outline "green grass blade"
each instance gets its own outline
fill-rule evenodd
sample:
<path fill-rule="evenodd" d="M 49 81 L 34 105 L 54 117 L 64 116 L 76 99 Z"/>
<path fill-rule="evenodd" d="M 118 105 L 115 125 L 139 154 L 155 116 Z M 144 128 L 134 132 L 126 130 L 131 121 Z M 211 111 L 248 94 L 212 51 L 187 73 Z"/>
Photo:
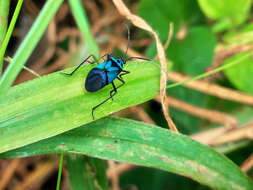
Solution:
<path fill-rule="evenodd" d="M 106 172 L 105 161 L 93 158 L 85 157 L 81 155 L 73 154 L 69 154 L 71 155 L 67 155 L 67 165 L 68 173 L 71 189 L 72 190 L 107 190 L 109 189 L 107 180 L 106 176 Z"/>
<path fill-rule="evenodd" d="M 69 0 L 71 11 L 76 21 L 78 26 L 84 37 L 86 43 L 89 49 L 89 52 L 96 56 L 97 58 L 99 55 L 99 49 L 97 45 L 90 32 L 90 28 L 89 26 L 87 17 L 83 8 L 80 0 Z"/>
<path fill-rule="evenodd" d="M 0 19 L 1 17 L 0 22 L 0 49 L 1 49 L 6 33 L 8 24 L 8 20 L 9 8 L 10 0 L 0 0 Z"/>
<path fill-rule="evenodd" d="M 253 187 L 253 182 L 232 162 L 223 155 L 206 146 L 194 141 L 188 137 L 159 127 L 143 123 L 125 119 L 113 118 L 107 117 L 68 132 L 49 139 L 44 140 L 33 144 L 1 155 L 2 158 L 11 157 L 18 157 L 61 152 L 67 153 L 77 153 L 104 159 L 116 160 L 149 167 L 153 167 L 185 176 L 188 176 L 199 182 L 215 189 L 239 190 L 237 189 L 251 190 Z"/>
<path fill-rule="evenodd" d="M 60 190 L 60 185 L 62 173 L 63 163 L 64 154 L 62 153 L 61 152 L 59 164 L 58 176 L 57 181 L 56 190 Z"/>
<path fill-rule="evenodd" d="M 0 115 L 0 152 L 2 152 L 23 146 L 43 139 L 48 138 L 72 129 L 92 121 L 91 109 L 109 97 L 109 92 L 113 89 L 110 84 L 99 91 L 94 93 L 89 93 L 84 90 L 84 84 L 85 78 L 93 65 L 82 66 L 72 77 L 63 75 L 58 72 L 42 77 L 33 80 L 14 87 L 9 90 L 4 94 L 0 95 L 0 106 L 1 110 Z M 131 73 L 123 77 L 126 83 L 123 87 L 119 88 L 118 92 L 113 101 L 111 100 L 96 109 L 94 115 L 96 120 L 109 114 L 133 105 L 139 104 L 151 99 L 157 95 L 159 91 L 160 70 L 154 62 L 128 62 L 125 68 Z M 63 71 L 70 73 L 74 68 Z M 116 81 L 116 86 L 122 83 Z"/>
<path fill-rule="evenodd" d="M 23 0 L 19 0 L 18 2 L 12 18 L 6 35 L 5 34 L 7 28 L 8 20 L 8 16 L 10 0 L 0 0 L 0 25 L 1 23 L 0 30 L 0 77 L 2 73 L 2 66 L 5 52 L 10 39 L 12 33 L 17 19 L 21 8 L 23 3 Z M 3 43 L 2 41 L 3 39 Z"/>
<path fill-rule="evenodd" d="M 17 76 L 22 69 L 26 62 L 29 57 L 33 51 L 47 27 L 52 18 L 55 14 L 61 4 L 62 4 L 63 0 L 48 0 L 44 6 L 29 32 L 22 43 L 18 49 L 9 65 L 0 81 L 0 93 L 1 93 L 7 90 L 11 85 L 14 81 Z"/>

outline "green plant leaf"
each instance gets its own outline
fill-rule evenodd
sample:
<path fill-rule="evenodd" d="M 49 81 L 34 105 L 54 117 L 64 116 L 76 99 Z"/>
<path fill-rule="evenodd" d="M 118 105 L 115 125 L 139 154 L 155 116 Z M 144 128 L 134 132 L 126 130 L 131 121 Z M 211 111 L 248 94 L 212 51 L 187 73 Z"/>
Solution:
<path fill-rule="evenodd" d="M 94 93 L 89 93 L 84 90 L 84 84 L 85 78 L 93 65 L 82 66 L 72 77 L 63 75 L 58 72 L 39 78 L 33 80 L 14 87 L 9 90 L 0 96 L 0 106 L 1 110 L 0 115 L 0 152 L 2 152 L 23 146 L 43 139 L 48 138 L 72 129 L 92 121 L 91 111 L 93 107 L 97 105 L 109 97 L 112 86 L 108 85 L 99 91 Z M 96 120 L 109 114 L 133 105 L 139 104 L 155 97 L 159 93 L 160 68 L 156 66 L 157 62 L 151 62 L 128 62 L 124 68 L 131 73 L 123 77 L 126 83 L 123 87 L 119 88 L 117 94 L 114 99 L 109 101 L 95 110 L 94 115 Z M 62 72 L 69 73 L 74 69 L 72 68 Z M 116 86 L 122 83 L 116 81 Z"/>
<path fill-rule="evenodd" d="M 148 0 L 141 0 L 138 6 L 138 14 L 150 24 L 157 32 L 162 41 L 164 41 L 167 39 L 169 32 L 169 26 L 170 22 L 173 22 L 175 30 L 174 33 L 176 33 L 179 29 L 181 25 L 187 24 L 191 24 L 196 23 L 202 20 L 202 15 L 197 3 L 195 0 L 176 0 L 178 1 L 170 0 L 162 0 L 158 1 Z"/>
<path fill-rule="evenodd" d="M 38 17 L 29 31 L 29 32 L 18 49 L 8 67 L 4 73 L 0 81 L 0 93 L 4 92 L 5 91 L 11 86 L 13 82 L 16 78 L 19 73 L 23 68 L 27 60 L 33 51 L 35 47 L 41 38 L 49 23 L 61 4 L 62 4 L 63 0 L 48 0 L 41 11 Z"/>
<path fill-rule="evenodd" d="M 241 63 L 224 71 L 224 72 L 226 76 L 233 85 L 240 90 L 247 93 L 252 94 L 253 94 L 253 87 L 252 83 L 253 79 L 253 62 L 251 56 L 253 52 L 252 51 L 250 52 L 244 53 L 240 53 L 226 60 L 224 64 L 228 64 L 229 63 L 237 60 L 242 58 L 243 56 L 250 55 L 241 61 Z"/>
<path fill-rule="evenodd" d="M 109 189 L 107 180 L 106 175 L 106 166 L 105 161 L 94 158 L 85 157 L 81 155 L 75 154 L 70 154 L 68 155 L 67 156 L 67 166 L 69 179 L 71 187 L 71 190 L 84 190 L 82 189 L 89 190 L 107 190 Z"/>
<path fill-rule="evenodd" d="M 219 31 L 232 27 L 236 26 L 242 23 L 248 18 L 250 11 L 251 4 L 251 0 L 202 0 L 198 0 L 200 6 L 203 12 L 210 18 L 215 20 L 219 20 L 215 27 L 215 31 L 219 32 Z"/>
<path fill-rule="evenodd" d="M 188 176 L 201 183 L 209 186 L 215 189 L 222 189 L 235 190 L 242 189 L 249 190 L 253 188 L 253 182 L 231 161 L 221 154 L 208 147 L 201 144 L 193 140 L 186 136 L 172 132 L 166 129 L 140 122 L 124 119 L 106 117 L 100 120 L 91 123 L 84 126 L 52 138 L 44 140 L 34 144 L 2 154 L 1 158 L 12 157 L 18 157 L 52 153 L 58 153 L 65 152 L 82 154 L 103 159 L 110 159 L 149 167 L 153 167 L 185 176 Z"/>

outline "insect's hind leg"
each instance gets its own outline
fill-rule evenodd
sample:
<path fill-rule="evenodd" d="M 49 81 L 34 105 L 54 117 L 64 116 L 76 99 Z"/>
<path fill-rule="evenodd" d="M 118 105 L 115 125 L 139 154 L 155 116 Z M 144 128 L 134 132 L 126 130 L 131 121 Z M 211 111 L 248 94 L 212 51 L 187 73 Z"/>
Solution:
<path fill-rule="evenodd" d="M 109 97 L 105 100 L 99 104 L 92 108 L 92 117 L 94 121 L 94 112 L 96 108 L 97 108 L 106 102 L 110 99 L 117 94 L 117 88 L 116 88 L 114 83 L 112 82 L 113 89 L 110 93 L 110 97 Z M 114 92 L 114 94 L 111 94 L 111 92 Z"/>

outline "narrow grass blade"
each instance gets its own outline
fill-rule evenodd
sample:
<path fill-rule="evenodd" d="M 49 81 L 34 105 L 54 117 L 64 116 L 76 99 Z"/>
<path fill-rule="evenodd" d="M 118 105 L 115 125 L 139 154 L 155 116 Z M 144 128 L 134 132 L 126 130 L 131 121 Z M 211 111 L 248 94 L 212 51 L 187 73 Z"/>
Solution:
<path fill-rule="evenodd" d="M 4 55 L 8 44 L 12 33 L 17 19 L 21 8 L 23 3 L 23 0 L 19 0 L 18 2 L 12 18 L 6 35 L 5 36 L 5 31 L 7 27 L 8 21 L 9 3 L 11 2 L 8 0 L 1 0 L 0 3 L 0 20 L 6 23 L 0 23 L 1 24 L 0 35 L 0 77 L 2 72 L 2 67 Z M 3 43 L 2 41 L 3 38 Z"/>
<path fill-rule="evenodd" d="M 8 23 L 9 8 L 10 0 L 0 0 L 0 19 L 1 17 L 0 22 L 0 49 L 1 49 L 3 42 L 4 39 L 6 34 Z"/>
<path fill-rule="evenodd" d="M 62 173 L 62 169 L 63 165 L 64 154 L 62 153 L 61 152 L 59 165 L 58 176 L 57 181 L 56 190 L 60 190 L 60 185 Z"/>
<path fill-rule="evenodd" d="M 112 86 L 108 85 L 99 91 L 94 93 L 89 93 L 84 90 L 84 86 L 85 78 L 93 66 L 90 65 L 81 67 L 71 78 L 58 72 L 21 84 L 12 88 L 0 96 L 0 145 L 0 152 L 4 152 L 13 149 L 47 138 L 51 137 L 80 126 L 84 124 L 92 121 L 91 111 L 93 107 L 99 104 L 109 96 Z M 109 114 L 133 105 L 139 104 L 151 99 L 159 93 L 160 69 L 156 66 L 155 62 L 128 62 L 124 69 L 131 72 L 123 77 L 126 83 L 124 86 L 118 89 L 118 93 L 114 97 L 114 99 L 109 101 L 95 110 L 94 115 L 96 120 Z M 70 73 L 73 69 L 72 68 L 62 72 Z M 116 86 L 122 83 L 116 81 Z"/>
<path fill-rule="evenodd" d="M 35 47 L 41 38 L 49 23 L 61 4 L 62 4 L 63 0 L 48 0 L 44 6 L 29 32 L 22 43 L 18 49 L 0 81 L 0 94 L 1 94 L 9 88 L 12 84 L 19 73 L 21 71 L 27 60 L 33 51 Z"/>
<path fill-rule="evenodd" d="M 99 50 L 97 45 L 90 32 L 90 28 L 89 26 L 87 17 L 83 8 L 82 4 L 80 0 L 69 0 L 70 6 L 72 11 L 71 11 L 79 28 L 83 35 L 86 43 L 89 49 L 89 52 L 96 56 L 97 58 L 99 55 Z"/>
<path fill-rule="evenodd" d="M 86 125 L 77 129 L 68 132 L 49 139 L 44 140 L 39 142 L 1 155 L 2 158 L 11 157 L 18 157 L 35 155 L 53 153 L 74 153 L 87 155 L 103 159 L 115 160 L 149 167 L 153 167 L 185 176 L 187 176 L 199 182 L 215 189 L 239 190 L 251 190 L 253 187 L 253 182 L 231 161 L 221 154 L 208 147 L 197 142 L 184 135 L 178 134 L 162 128 L 140 122 L 124 119 L 106 117 L 102 119 Z"/>

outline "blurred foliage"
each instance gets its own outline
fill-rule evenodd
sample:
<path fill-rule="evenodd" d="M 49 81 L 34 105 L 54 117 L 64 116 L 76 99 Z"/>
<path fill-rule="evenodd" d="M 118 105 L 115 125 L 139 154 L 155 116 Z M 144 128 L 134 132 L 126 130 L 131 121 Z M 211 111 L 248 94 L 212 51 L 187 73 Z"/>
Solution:
<path fill-rule="evenodd" d="M 252 0 L 221 0 L 223 1 L 217 0 L 198 0 L 200 6 L 203 11 L 206 15 L 208 17 L 214 20 L 218 20 L 214 27 L 213 26 L 214 32 L 219 32 L 227 29 L 234 28 L 239 25 L 246 21 L 249 16 L 249 13 L 251 5 Z"/>
<path fill-rule="evenodd" d="M 240 64 L 226 70 L 225 73 L 225 74 L 228 79 L 234 86 L 240 90 L 249 94 L 253 94 L 253 87 L 252 83 L 253 79 L 253 61 L 251 57 L 247 57 L 249 58 L 243 60 Z M 247 53 L 241 53 L 236 55 L 231 58 L 226 60 L 225 64 L 240 58 L 246 54 L 252 54 L 253 52 L 252 50 L 251 52 Z"/>
<path fill-rule="evenodd" d="M 185 137 L 172 134 L 171 138 L 166 141 L 168 133 L 164 132 L 163 138 L 159 127 L 150 126 L 129 120 L 106 118 L 60 135 L 51 138 L 51 136 L 62 133 L 65 124 L 64 131 L 77 127 L 76 121 L 80 121 L 79 126 L 87 122 L 81 119 L 90 117 L 90 107 L 106 95 L 109 88 L 104 89 L 100 97 L 93 96 L 88 103 L 83 101 L 86 95 L 79 87 L 84 82 L 82 76 L 88 72 L 84 66 L 79 73 L 72 80 L 66 80 L 55 74 L 43 77 L 44 85 L 35 80 L 12 89 L 0 97 L 2 105 L 6 106 L 3 115 L 7 115 L 0 123 L 0 134 L 4 143 L 1 150 L 6 146 L 20 148 L 0 155 L 10 157 L 62 152 L 83 154 L 96 157 L 130 162 L 156 168 L 138 167 L 121 174 L 119 184 L 122 190 L 160 190 L 169 189 L 206 190 L 210 188 L 193 181 L 193 175 L 179 176 L 187 171 L 183 158 L 185 154 L 189 154 L 192 159 L 198 159 L 206 162 L 204 166 L 212 166 L 218 156 L 213 156 L 209 158 L 202 153 L 213 152 L 207 147 L 201 152 L 198 144 L 187 147 L 191 142 Z M 167 59 L 173 62 L 172 70 L 187 75 L 196 76 L 223 64 L 229 64 L 247 54 L 252 54 L 253 32 L 251 5 L 251 0 L 149 0 L 139 0 L 138 2 L 126 1 L 128 6 L 148 22 L 158 34 L 163 44 L 167 41 L 171 21 L 174 25 L 173 39 L 166 51 Z M 99 55 L 98 44 L 102 53 L 109 50 L 118 55 L 122 55 L 122 51 L 114 47 L 115 43 L 104 35 L 92 34 L 90 30 L 94 29 L 107 18 L 114 16 L 102 14 L 107 12 L 117 12 L 112 2 L 70 0 L 62 4 L 68 3 L 70 12 L 73 18 L 58 23 L 61 27 L 65 25 L 70 28 L 78 27 L 82 36 L 75 41 L 80 43 L 83 37 L 85 43 L 73 51 L 68 45 L 71 40 L 68 36 L 63 40 L 57 42 L 56 46 L 71 54 L 68 61 L 72 66 L 74 61 L 78 63 L 89 53 Z M 7 90 L 26 63 L 30 54 L 37 56 L 34 52 L 35 46 L 46 41 L 42 36 L 55 13 L 63 1 L 47 0 L 43 9 L 43 1 L 33 1 L 39 7 L 37 19 L 20 45 L 0 82 L 0 92 Z M 106 167 L 103 160 L 71 154 L 66 157 L 71 189 L 74 190 L 83 187 L 87 189 L 109 189 L 106 179 Z M 185 102 L 202 108 L 213 109 L 225 112 L 236 118 L 241 126 L 252 121 L 253 109 L 247 106 L 198 92 L 198 91 L 180 86 L 175 88 L 167 89 L 167 94 Z M 155 86 L 157 92 L 159 87 L 145 81 L 145 77 L 158 82 L 158 78 L 151 78 L 158 73 L 150 71 L 148 65 L 142 66 L 129 65 L 135 82 L 128 81 L 128 87 L 132 89 L 115 98 L 120 103 L 112 102 L 113 110 L 109 104 L 102 108 L 105 110 L 96 114 L 103 116 L 125 103 L 128 108 L 130 99 L 135 99 L 140 103 L 155 96 L 155 92 L 147 98 Z M 226 70 L 217 76 L 213 76 L 207 79 L 212 82 L 232 89 L 253 95 L 253 58 L 249 56 L 238 64 Z M 181 133 L 188 135 L 204 131 L 208 127 L 217 127 L 217 124 L 213 124 L 205 120 L 174 108 L 170 108 L 170 113 Z M 226 156 L 233 161 L 224 162 L 217 170 L 235 162 L 239 167 L 252 153 L 253 144 L 249 141 L 242 146 L 230 143 L 216 149 L 227 153 Z M 142 108 L 158 126 L 167 128 L 167 124 L 162 114 L 160 104 L 155 101 L 151 101 L 143 103 Z M 167 155 L 178 156 L 176 160 L 179 167 L 174 167 L 173 163 L 166 164 L 155 161 L 147 152 L 147 143 L 150 143 L 150 154 L 161 154 L 154 145 L 155 143 L 167 150 Z M 111 24 L 103 28 L 103 32 L 108 33 L 120 42 L 119 31 L 123 31 L 122 21 L 126 21 L 117 16 L 121 23 Z M 145 46 L 134 48 L 152 59 L 157 54 L 155 44 L 153 41 Z M 131 44 L 136 38 L 136 33 L 139 40 L 150 38 L 149 34 L 138 29 L 138 33 L 131 28 Z M 9 2 L 0 0 L 0 5 L 5 2 L 5 6 L 0 6 L 0 16 L 7 17 L 9 9 Z M 0 42 L 4 39 L 7 26 L 7 23 L 0 25 Z M 73 92 L 66 90 L 70 87 L 77 92 L 75 100 L 65 101 L 65 97 L 72 97 Z M 23 119 L 21 114 L 11 115 L 15 109 L 22 109 L 28 116 Z M 72 107 L 75 101 L 75 111 L 67 117 L 58 117 L 60 113 L 69 113 Z M 236 166 L 235 172 L 229 173 L 229 169 L 225 170 L 228 178 L 241 172 Z M 133 157 L 127 155 L 129 150 L 134 150 L 141 155 Z M 58 112 L 48 112 L 54 105 L 61 106 Z M 14 47 L 8 46 L 6 55 L 18 47 L 16 43 Z M 51 58 L 45 66 L 50 66 L 59 54 Z M 112 148 L 110 154 L 106 154 L 107 149 L 116 146 L 121 154 Z M 143 135 L 138 139 L 138 129 L 141 134 L 148 131 L 150 136 Z M 31 144 L 30 140 L 37 137 L 44 136 L 35 140 L 36 144 Z M 59 119 L 50 119 L 43 123 L 46 115 L 50 117 Z M 20 97 L 28 102 L 19 104 Z M 175 174 L 159 170 L 157 168 L 175 172 Z M 135 94 L 142 89 L 144 96 Z M 197 167 L 193 173 L 198 173 L 202 169 Z M 73 117 L 73 113 L 80 114 L 77 119 Z M 252 168 L 248 173 L 252 180 Z M 217 57 L 223 55 L 222 59 L 217 62 Z M 14 90 L 25 88 L 25 93 L 21 91 Z M 12 98 L 12 103 L 8 106 L 8 100 Z M 17 130 L 11 125 L 16 123 Z M 42 89 L 48 96 L 43 96 Z M 44 45 L 44 49 L 48 48 L 48 44 Z M 129 118 L 137 118 L 129 114 Z M 144 80 L 147 85 L 141 85 Z M 11 126 L 5 131 L 3 127 L 7 127 Z M 37 127 L 39 131 L 32 132 Z M 21 144 L 14 146 L 20 140 Z M 214 188 L 217 182 L 212 182 Z M 159 140 L 166 143 L 161 145 Z M 85 109 L 80 106 L 86 104 Z M 12 130 L 14 135 L 8 134 Z M 50 77 L 56 79 L 49 81 Z M 57 89 L 56 94 L 52 89 Z M 21 27 L 27 27 L 24 23 Z M 247 179 L 244 175 L 241 179 Z M 142 161 L 144 155 L 146 160 Z M 33 121 L 28 122 L 27 118 Z M 220 162 L 216 161 L 219 167 Z"/>

